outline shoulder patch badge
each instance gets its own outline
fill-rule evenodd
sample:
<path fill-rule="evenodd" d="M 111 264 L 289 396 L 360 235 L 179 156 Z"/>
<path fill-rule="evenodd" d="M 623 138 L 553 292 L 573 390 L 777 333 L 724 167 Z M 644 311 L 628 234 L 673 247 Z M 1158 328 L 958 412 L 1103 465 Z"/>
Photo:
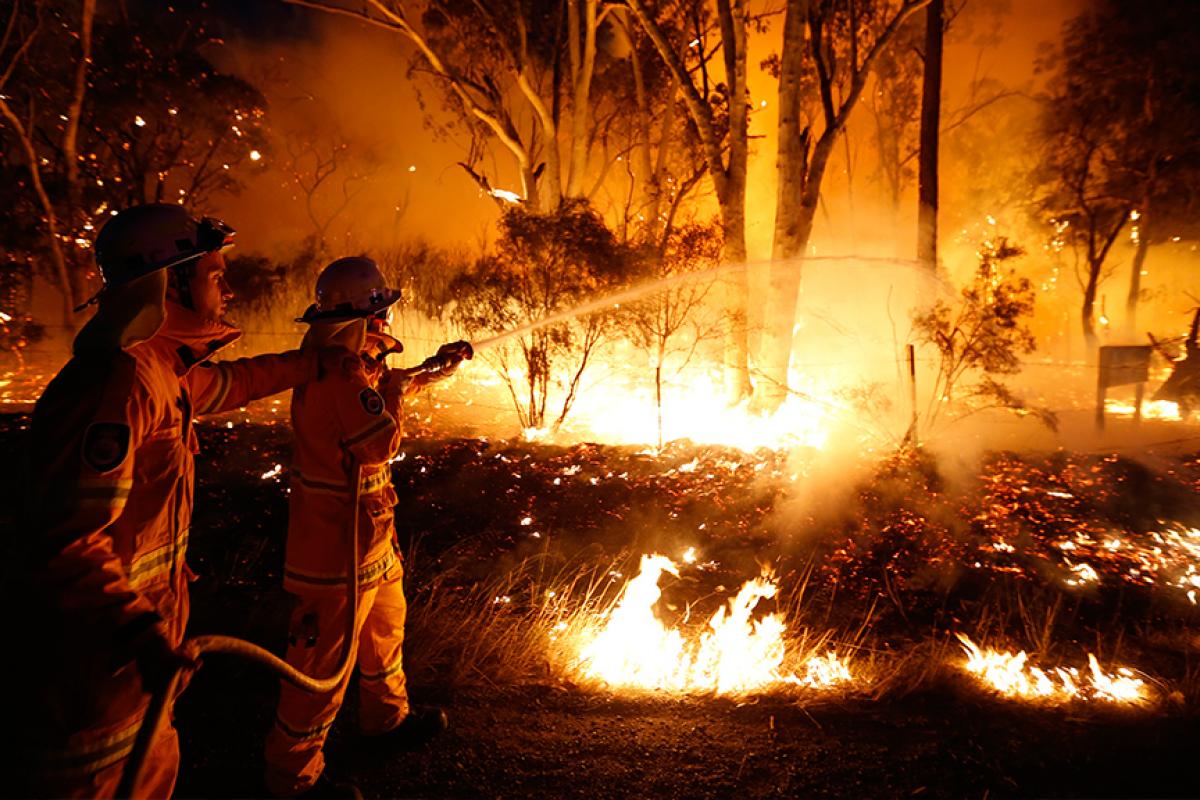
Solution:
<path fill-rule="evenodd" d="M 372 415 L 380 415 L 384 409 L 384 403 L 382 398 L 378 392 L 373 389 L 368 387 L 363 389 L 359 395 L 360 402 L 366 412 Z"/>
<path fill-rule="evenodd" d="M 121 423 L 107 422 L 95 422 L 90 425 L 85 433 L 82 448 L 82 459 L 89 468 L 100 473 L 106 473 L 120 466 L 128 455 L 131 433 L 129 426 Z"/>

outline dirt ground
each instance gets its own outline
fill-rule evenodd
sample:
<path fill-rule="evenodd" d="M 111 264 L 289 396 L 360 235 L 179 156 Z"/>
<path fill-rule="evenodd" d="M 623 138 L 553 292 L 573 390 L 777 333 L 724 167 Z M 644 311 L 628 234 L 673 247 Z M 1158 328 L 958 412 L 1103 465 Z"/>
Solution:
<path fill-rule="evenodd" d="M 539 686 L 451 691 L 433 685 L 412 689 L 416 699 L 446 708 L 452 727 L 425 751 L 372 761 L 358 755 L 352 714 L 345 714 L 334 729 L 328 746 L 330 774 L 352 775 L 367 797 L 556 798 L 635 797 L 726 798 L 749 797 L 1190 797 L 1200 791 L 1194 767 L 1200 727 L 1191 719 L 1126 714 L 1084 719 L 1016 707 L 953 686 L 883 703 L 864 699 L 798 703 L 768 698 L 748 704 L 700 696 L 681 700 L 626 699 Z M 214 667 L 199 675 L 178 708 L 186 762 L 179 786 L 180 797 L 241 797 L 261 794 L 258 753 L 270 721 L 271 682 L 233 668 Z"/>
<path fill-rule="evenodd" d="M 442 663 L 420 663 L 419 653 L 409 669 L 414 702 L 443 707 L 451 728 L 430 748 L 389 758 L 368 755 L 355 733 L 354 688 L 327 745 L 331 773 L 353 777 L 368 797 L 534 798 L 551 797 L 1199 797 L 1198 751 L 1200 720 L 1190 700 L 1153 709 L 1048 709 L 1007 702 L 980 690 L 965 676 L 939 678 L 906 693 L 770 696 L 740 701 L 703 695 L 668 699 L 584 689 L 549 675 L 508 680 L 482 669 L 472 679 L 450 678 Z M 702 471 L 735 458 L 734 454 L 677 452 L 671 469 L 630 449 L 514 447 L 478 441 L 427 439 L 410 443 L 395 473 L 413 606 L 422 603 L 424 584 L 435 579 L 469 588 L 542 549 L 550 536 L 561 551 L 607 557 L 622 549 L 643 550 L 711 525 L 707 555 L 727 566 L 712 581 L 744 574 L 778 537 L 768 526 L 776 491 L 757 474 L 777 467 L 732 463 L 720 474 L 698 476 L 687 466 L 698 460 Z M 190 563 L 200 577 L 193 589 L 192 633 L 229 632 L 281 650 L 290 600 L 279 586 L 286 515 L 285 476 L 261 477 L 277 463 L 287 466 L 288 432 L 278 427 L 236 425 L 231 430 L 219 422 L 204 425 Z M 275 681 L 255 667 L 213 655 L 176 707 L 184 754 L 179 797 L 261 797 L 261 746 L 274 714 Z M 1194 506 L 1193 461 L 1170 481 L 1135 481 L 1139 495 L 1156 508 Z M 1081 619 L 1137 607 L 1131 628 L 1174 613 L 1175 606 L 1137 604 L 1124 592 L 1117 598 L 1087 596 L 1077 602 Z M 19 480 L 18 459 L 6 459 L 1 477 L 4 525 L 13 530 Z M 1185 616 L 1182 631 L 1191 644 L 1161 657 L 1182 675 L 1194 674 L 1195 618 Z M 969 599 L 948 610 L 945 596 L 926 620 L 916 602 L 895 613 L 917 628 L 970 607 Z M 18 454 L 27 416 L 0 416 L 0 449 Z M 1140 501 L 1117 503 L 1112 513 L 1129 516 Z M 917 560 L 941 557 L 930 551 L 906 545 Z M 912 570 L 913 598 L 920 596 L 919 570 Z"/>

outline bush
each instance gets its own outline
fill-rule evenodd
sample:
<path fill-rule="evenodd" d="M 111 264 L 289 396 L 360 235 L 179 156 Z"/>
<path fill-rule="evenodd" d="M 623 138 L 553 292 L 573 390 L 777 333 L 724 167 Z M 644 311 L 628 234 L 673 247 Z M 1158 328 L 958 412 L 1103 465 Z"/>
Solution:
<path fill-rule="evenodd" d="M 522 427 L 545 429 L 551 384 L 557 382 L 565 391 L 551 429 L 557 429 L 567 416 L 591 354 L 608 333 L 612 321 L 606 310 L 576 309 L 622 285 L 632 275 L 635 259 L 629 247 L 619 242 L 600 217 L 584 201 L 572 201 L 553 213 L 541 214 L 517 207 L 507 212 L 501 222 L 501 234 L 494 253 L 479 259 L 451 283 L 451 292 L 457 303 L 453 319 L 475 338 L 486 333 L 512 333 L 511 340 L 492 349 L 494 361 L 510 393 Z"/>

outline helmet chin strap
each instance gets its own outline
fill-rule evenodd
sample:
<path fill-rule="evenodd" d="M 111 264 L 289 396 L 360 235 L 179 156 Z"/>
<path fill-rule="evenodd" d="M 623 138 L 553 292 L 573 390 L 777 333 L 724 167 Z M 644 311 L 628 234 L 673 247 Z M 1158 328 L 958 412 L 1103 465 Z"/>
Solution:
<path fill-rule="evenodd" d="M 195 273 L 195 262 L 193 261 L 169 268 L 169 287 L 173 289 L 178 303 L 189 310 L 195 310 L 194 302 L 191 289 L 191 280 Z"/>

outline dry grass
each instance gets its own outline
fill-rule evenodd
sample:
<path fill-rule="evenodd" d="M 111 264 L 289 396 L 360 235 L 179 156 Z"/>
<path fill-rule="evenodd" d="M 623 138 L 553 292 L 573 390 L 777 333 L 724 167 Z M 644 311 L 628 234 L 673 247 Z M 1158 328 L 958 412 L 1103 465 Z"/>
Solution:
<path fill-rule="evenodd" d="M 455 685 L 496 687 L 548 683 L 591 691 L 606 691 L 604 684 L 581 677 L 579 666 L 580 643 L 589 641 L 614 607 L 635 562 L 630 553 L 599 564 L 583 555 L 576 562 L 561 562 L 544 553 L 525 560 L 486 585 L 465 589 L 453 585 L 443 577 L 436 577 L 412 599 L 408 628 L 409 650 L 414 668 L 436 673 L 438 681 Z M 806 577 L 783 592 L 776 602 L 787 626 L 785 662 L 780 672 L 801 675 L 808 660 L 834 651 L 854 676 L 850 683 L 822 690 L 780 684 L 767 692 L 805 702 L 817 698 L 857 696 L 877 701 L 895 700 L 915 693 L 936 692 L 958 697 L 973 695 L 982 700 L 993 694 L 964 672 L 965 654 L 951 631 L 934 627 L 901 640 L 875 632 L 875 606 L 869 607 L 855 626 L 828 627 L 828 609 L 815 599 Z M 1076 662 L 1087 652 L 1096 652 L 1104 664 L 1138 663 L 1122 628 L 1091 633 L 1082 641 L 1059 594 L 1023 590 L 994 593 L 961 628 L 979 642 L 1026 650 L 1043 663 Z M 1144 708 L 1187 710 L 1200 702 L 1200 659 L 1193 657 L 1200 646 L 1192 634 L 1189 654 L 1178 677 L 1164 680 L 1141 672 L 1155 700 Z M 699 633 L 707 616 L 681 611 L 684 634 Z M 1071 703 L 1072 713 L 1080 713 L 1099 704 Z"/>

